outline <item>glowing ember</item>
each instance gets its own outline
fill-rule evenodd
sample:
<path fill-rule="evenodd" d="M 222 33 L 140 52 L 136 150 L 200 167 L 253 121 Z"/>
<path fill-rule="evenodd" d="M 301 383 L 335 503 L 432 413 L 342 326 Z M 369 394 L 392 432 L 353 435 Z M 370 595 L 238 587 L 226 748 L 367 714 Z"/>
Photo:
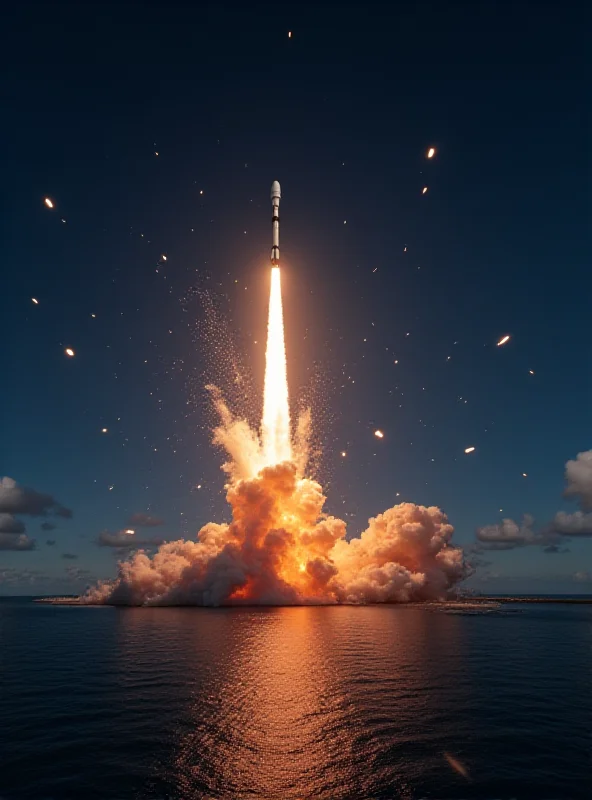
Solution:
<path fill-rule="evenodd" d="M 290 432 L 290 422 L 282 305 L 280 267 L 273 267 L 271 271 L 271 287 L 269 304 L 268 327 L 262 427 L 262 434 L 264 467 L 292 459 Z"/>
<path fill-rule="evenodd" d="M 51 199 L 47 197 L 44 200 L 45 206 L 51 209 L 55 208 L 54 207 L 54 205 Z"/>
<path fill-rule="evenodd" d="M 108 431 L 108 429 L 106 428 L 102 428 L 102 432 L 101 430 L 102 433 L 107 433 Z"/>
<path fill-rule="evenodd" d="M 469 447 L 468 447 L 464 449 L 465 454 L 468 454 L 474 452 L 476 448 L 473 446 Z"/>
<path fill-rule="evenodd" d="M 75 353 L 73 349 L 69 348 L 66 348 L 65 350 L 65 354 L 70 357 L 74 357 Z"/>
<path fill-rule="evenodd" d="M 510 335 L 504 335 L 497 343 L 497 347 L 502 346 L 507 343 L 510 339 L 511 338 Z"/>
<path fill-rule="evenodd" d="M 375 437 L 380 438 L 380 439 L 384 438 L 384 433 L 380 430 L 376 430 L 374 433 Z"/>
<path fill-rule="evenodd" d="M 37 305 L 39 304 L 39 301 L 35 298 L 31 298 L 32 302 Z"/>
<path fill-rule="evenodd" d="M 427 158 L 430 159 L 435 155 L 435 148 L 432 147 L 428 149 Z"/>
<path fill-rule="evenodd" d="M 423 194 L 427 193 L 428 189 L 428 187 L 424 187 L 422 191 L 422 195 Z"/>

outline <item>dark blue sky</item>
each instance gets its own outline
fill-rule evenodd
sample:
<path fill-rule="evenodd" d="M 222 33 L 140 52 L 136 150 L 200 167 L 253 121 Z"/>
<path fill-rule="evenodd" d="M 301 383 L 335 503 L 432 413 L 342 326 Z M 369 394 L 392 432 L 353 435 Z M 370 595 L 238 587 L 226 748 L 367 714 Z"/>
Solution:
<path fill-rule="evenodd" d="M 476 528 L 530 512 L 545 526 L 558 510 L 578 508 L 562 499 L 564 463 L 589 448 L 590 354 L 586 330 L 589 301 L 589 120 L 584 82 L 583 18 L 567 4 L 471 4 L 323 5 L 304 12 L 298 5 L 194 7 L 158 3 L 40 7 L 23 2 L 8 14 L 3 33 L 3 255 L 1 312 L 0 474 L 52 496 L 74 512 L 71 520 L 20 515 L 35 550 L 0 550 L 0 593 L 77 590 L 93 576 L 112 576 L 118 552 L 95 544 L 100 530 L 121 530 L 132 513 L 145 512 L 165 519 L 158 536 L 192 535 L 205 521 L 227 518 L 219 456 L 209 444 L 212 421 L 202 387 L 212 368 L 213 342 L 198 338 L 196 323 L 205 317 L 193 290 L 209 289 L 261 394 L 272 180 L 283 184 L 281 238 L 291 397 L 313 393 L 328 510 L 344 517 L 357 535 L 371 516 L 402 500 L 440 506 L 448 513 L 460 544 L 474 546 Z M 591 570 L 592 542 L 582 536 L 550 554 L 541 546 L 523 546 L 488 554 L 479 585 L 498 591 L 578 591 L 573 574 Z M 434 160 L 424 158 L 429 145 L 438 148 Z M 513 337 L 505 347 L 495 347 L 503 334 Z"/>

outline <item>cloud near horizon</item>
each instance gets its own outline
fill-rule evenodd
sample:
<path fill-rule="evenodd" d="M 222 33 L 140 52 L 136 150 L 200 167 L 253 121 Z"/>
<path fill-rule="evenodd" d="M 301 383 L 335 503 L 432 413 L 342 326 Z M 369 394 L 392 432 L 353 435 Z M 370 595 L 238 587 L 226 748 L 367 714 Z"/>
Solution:
<path fill-rule="evenodd" d="M 11 478 L 5 476 L 0 479 L 0 550 L 9 551 L 30 551 L 36 549 L 36 540 L 27 536 L 24 522 L 15 515 L 22 515 L 35 517 L 51 515 L 68 519 L 72 517 L 72 511 L 59 504 L 52 495 L 41 493 L 29 488 L 20 486 Z M 56 526 L 48 522 L 41 525 L 42 530 L 53 530 Z"/>
<path fill-rule="evenodd" d="M 102 531 L 97 538 L 96 543 L 102 547 L 109 547 L 123 549 L 132 549 L 144 547 L 158 546 L 164 543 L 164 539 L 160 538 L 141 537 L 134 532 L 127 533 L 125 529 L 114 533 L 107 530 Z"/>
<path fill-rule="evenodd" d="M 564 497 L 577 499 L 582 509 L 571 513 L 561 511 L 557 512 L 550 523 L 542 527 L 538 532 L 533 530 L 534 518 L 526 513 L 521 524 L 507 518 L 496 524 L 488 525 L 478 528 L 476 532 L 477 543 L 474 549 L 477 553 L 486 550 L 507 550 L 527 546 L 542 546 L 545 553 L 568 553 L 568 548 L 558 546 L 560 542 L 571 537 L 592 537 L 592 450 L 579 452 L 576 459 L 568 460 L 565 466 L 566 487 L 564 491 Z"/>

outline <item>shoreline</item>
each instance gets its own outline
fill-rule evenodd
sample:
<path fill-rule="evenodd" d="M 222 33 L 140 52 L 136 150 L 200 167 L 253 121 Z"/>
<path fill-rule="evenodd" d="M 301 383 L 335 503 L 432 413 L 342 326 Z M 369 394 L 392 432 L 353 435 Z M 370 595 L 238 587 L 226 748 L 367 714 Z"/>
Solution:
<path fill-rule="evenodd" d="M 360 604 L 363 608 L 373 605 L 380 606 L 396 606 L 431 607 L 435 606 L 450 607 L 458 607 L 476 605 L 509 604 L 559 604 L 592 605 L 592 594 L 588 597 L 518 596 L 481 596 L 458 598 L 440 601 L 413 602 L 407 603 L 390 603 Z M 170 606 L 138 606 L 92 603 L 81 603 L 78 597 L 48 597 L 46 598 L 33 598 L 32 602 L 41 604 L 67 606 L 93 607 L 132 608 L 155 608 L 160 607 L 173 608 L 206 608 L 206 606 L 192 606 L 188 605 Z M 288 607 L 337 607 L 345 605 L 351 608 L 350 604 L 308 604 L 283 606 L 272 606 L 256 604 L 249 605 L 238 604 L 234 605 L 210 607 L 214 608 L 250 608 L 254 609 Z"/>

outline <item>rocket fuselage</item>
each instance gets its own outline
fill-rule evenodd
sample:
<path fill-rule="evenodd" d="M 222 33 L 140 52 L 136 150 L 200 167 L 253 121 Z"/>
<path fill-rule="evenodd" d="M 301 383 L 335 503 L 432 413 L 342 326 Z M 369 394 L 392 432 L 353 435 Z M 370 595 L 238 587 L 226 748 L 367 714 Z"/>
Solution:
<path fill-rule="evenodd" d="M 272 238 L 271 261 L 272 266 L 279 266 L 280 251 L 279 250 L 279 205 L 281 194 L 280 185 L 278 181 L 274 181 L 271 188 L 271 198 L 273 211 L 272 222 Z"/>

